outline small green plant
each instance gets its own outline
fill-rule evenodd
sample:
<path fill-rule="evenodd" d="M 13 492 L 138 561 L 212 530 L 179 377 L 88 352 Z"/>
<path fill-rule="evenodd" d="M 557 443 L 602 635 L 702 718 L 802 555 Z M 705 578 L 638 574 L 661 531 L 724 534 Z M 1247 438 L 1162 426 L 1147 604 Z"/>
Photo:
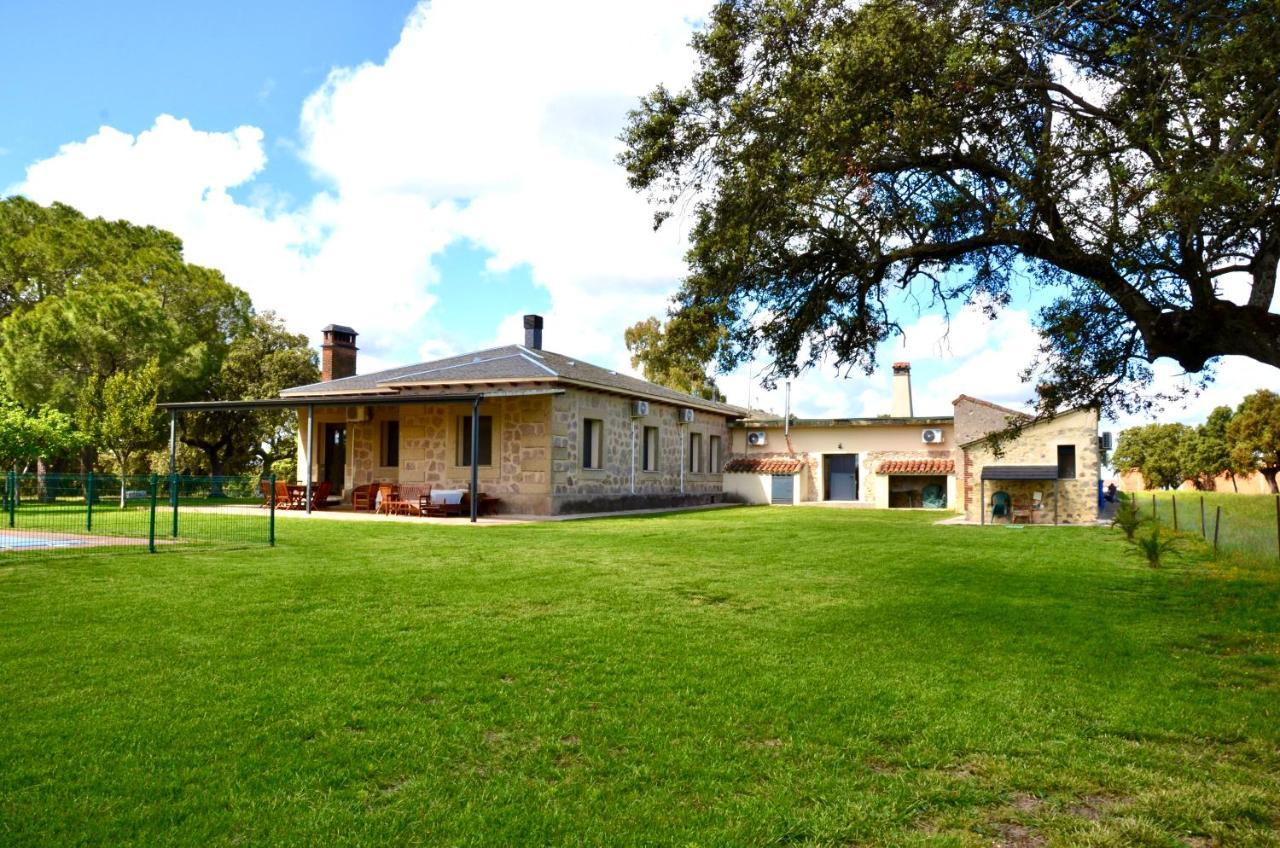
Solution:
<path fill-rule="evenodd" d="M 1159 524 L 1153 524 L 1151 535 L 1138 537 L 1134 540 L 1138 551 L 1147 561 L 1152 568 L 1157 568 L 1161 566 L 1163 557 L 1175 551 L 1177 542 L 1176 537 L 1167 534 L 1162 538 L 1159 532 Z"/>
<path fill-rule="evenodd" d="M 1124 533 L 1128 541 L 1134 541 L 1136 532 L 1145 521 L 1140 515 L 1134 501 L 1130 498 L 1125 498 L 1119 502 L 1112 521 L 1111 526 L 1120 528 Z"/>

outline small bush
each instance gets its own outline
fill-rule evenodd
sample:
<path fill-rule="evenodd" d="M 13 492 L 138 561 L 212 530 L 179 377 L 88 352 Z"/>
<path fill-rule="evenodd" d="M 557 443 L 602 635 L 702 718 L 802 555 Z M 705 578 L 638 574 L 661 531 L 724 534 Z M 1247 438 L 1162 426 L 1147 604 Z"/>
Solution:
<path fill-rule="evenodd" d="M 1152 568 L 1157 568 L 1161 566 L 1163 557 L 1175 551 L 1176 547 L 1176 538 L 1167 534 L 1162 538 L 1159 532 L 1159 524 L 1152 526 L 1152 531 L 1150 535 L 1136 538 L 1135 543 L 1137 550 L 1147 561 Z"/>
<path fill-rule="evenodd" d="M 1125 534 L 1127 540 L 1134 541 L 1136 531 L 1147 520 L 1141 517 L 1134 501 L 1128 497 L 1119 502 L 1112 521 L 1111 526 L 1120 528 Z"/>

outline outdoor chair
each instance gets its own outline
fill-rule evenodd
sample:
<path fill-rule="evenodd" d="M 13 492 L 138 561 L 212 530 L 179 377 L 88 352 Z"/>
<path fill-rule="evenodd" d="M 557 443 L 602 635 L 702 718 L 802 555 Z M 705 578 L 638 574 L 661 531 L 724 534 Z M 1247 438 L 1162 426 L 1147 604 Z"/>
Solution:
<path fill-rule="evenodd" d="M 262 479 L 259 483 L 260 493 L 262 498 L 262 502 L 259 508 L 270 508 L 274 493 L 271 481 L 267 479 Z"/>
<path fill-rule="evenodd" d="M 1011 519 L 1011 506 L 1012 502 L 1009 493 L 1002 491 L 997 491 L 992 495 L 991 502 L 991 517 L 993 520 L 997 517 L 1003 517 L 1007 519 Z"/>
<path fill-rule="evenodd" d="M 293 500 L 287 483 L 282 480 L 278 480 L 275 485 L 275 505 L 276 509 L 293 509 Z"/>
<path fill-rule="evenodd" d="M 351 501 L 353 511 L 372 511 L 375 507 L 377 484 L 365 484 L 353 488 Z"/>
<path fill-rule="evenodd" d="M 312 510 L 327 509 L 328 505 L 328 499 L 331 493 L 332 485 L 330 481 L 322 481 L 314 487 L 312 492 L 311 507 Z"/>
<path fill-rule="evenodd" d="M 428 509 L 431 502 L 431 497 L 432 485 L 429 483 L 419 495 L 418 502 L 419 515 L 424 516 L 428 514 Z"/>
<path fill-rule="evenodd" d="M 1010 522 L 1015 524 L 1021 521 L 1022 523 L 1029 524 L 1033 523 L 1034 508 L 1032 504 L 1024 501 L 1015 501 L 1011 504 L 1010 511 Z"/>
<path fill-rule="evenodd" d="M 383 513 L 390 514 L 391 506 L 392 502 L 398 500 L 398 487 L 387 484 L 382 484 L 377 487 L 377 493 L 375 497 L 376 508 L 379 513 Z"/>

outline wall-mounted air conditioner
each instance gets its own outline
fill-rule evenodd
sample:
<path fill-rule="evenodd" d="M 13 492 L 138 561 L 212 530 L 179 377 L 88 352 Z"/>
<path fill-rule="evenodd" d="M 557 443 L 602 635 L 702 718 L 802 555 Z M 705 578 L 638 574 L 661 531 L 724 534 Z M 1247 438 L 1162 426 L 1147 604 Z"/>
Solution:
<path fill-rule="evenodd" d="M 635 418 L 646 417 L 649 413 L 649 402 L 644 400 L 633 400 L 631 403 L 631 417 Z"/>
<path fill-rule="evenodd" d="M 355 407 L 348 407 L 346 411 L 346 421 L 349 423 L 362 423 L 371 420 L 372 416 L 372 408 L 368 406 L 359 406 Z"/>
<path fill-rule="evenodd" d="M 939 444 L 943 442 L 944 432 L 940 429 L 924 429 L 922 432 L 922 442 L 926 444 Z"/>
<path fill-rule="evenodd" d="M 766 431 L 749 431 L 747 434 L 747 444 L 750 446 L 763 446 L 767 444 L 767 436 Z"/>
<path fill-rule="evenodd" d="M 695 419 L 695 413 L 693 409 L 689 408 L 680 408 L 678 411 L 678 419 L 680 423 L 685 424 L 693 423 Z"/>

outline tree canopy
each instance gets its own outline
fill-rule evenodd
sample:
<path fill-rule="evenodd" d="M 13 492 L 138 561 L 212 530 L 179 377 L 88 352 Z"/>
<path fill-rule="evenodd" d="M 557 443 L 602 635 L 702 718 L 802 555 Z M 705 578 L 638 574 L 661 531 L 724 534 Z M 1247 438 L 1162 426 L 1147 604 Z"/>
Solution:
<path fill-rule="evenodd" d="M 1176 488 L 1193 475 L 1185 465 L 1186 457 L 1184 443 L 1194 436 L 1195 431 L 1187 425 L 1178 423 L 1156 423 L 1124 430 L 1121 434 L 1111 460 L 1113 466 L 1122 472 L 1137 471 L 1143 476 L 1145 488 L 1152 489 Z"/>
<path fill-rule="evenodd" d="M 1240 467 L 1260 472 L 1268 483 L 1272 493 L 1280 493 L 1276 478 L 1280 473 L 1280 395 L 1270 390 L 1259 390 L 1245 398 L 1227 426 L 1227 436 L 1234 462 Z"/>
<path fill-rule="evenodd" d="M 708 374 L 708 362 L 714 354 L 714 347 L 699 347 L 699 343 L 708 337 L 703 333 L 682 334 L 682 327 L 687 329 L 687 323 L 673 321 L 664 326 L 658 318 L 652 317 L 628 327 L 624 334 L 624 340 L 631 357 L 632 366 L 642 368 L 645 379 L 662 386 L 708 399 L 719 398 L 719 390 L 713 377 Z"/>
<path fill-rule="evenodd" d="M 899 289 L 946 304 L 975 303 L 995 315 L 1023 281 L 1051 297 L 1037 318 L 1044 340 L 1040 357 L 1028 366 L 1042 411 L 1094 402 L 1112 411 L 1150 407 L 1151 361 L 1168 356 L 1194 374 L 1220 355 L 1242 355 L 1280 367 L 1280 316 L 1272 311 L 1280 248 L 1280 22 L 1271 3 L 1156 0 L 1150 3 L 941 0 L 721 0 L 693 41 L 701 66 L 685 90 L 656 88 L 630 116 L 622 158 L 632 185 L 655 200 L 657 225 L 678 211 L 691 221 L 690 272 L 676 297 L 675 315 L 694 314 L 708 328 L 728 331 L 714 346 L 723 367 L 730 368 L 764 349 L 782 377 L 829 356 L 844 367 L 874 368 L 876 346 L 900 330 L 901 312 L 891 306 Z"/>

